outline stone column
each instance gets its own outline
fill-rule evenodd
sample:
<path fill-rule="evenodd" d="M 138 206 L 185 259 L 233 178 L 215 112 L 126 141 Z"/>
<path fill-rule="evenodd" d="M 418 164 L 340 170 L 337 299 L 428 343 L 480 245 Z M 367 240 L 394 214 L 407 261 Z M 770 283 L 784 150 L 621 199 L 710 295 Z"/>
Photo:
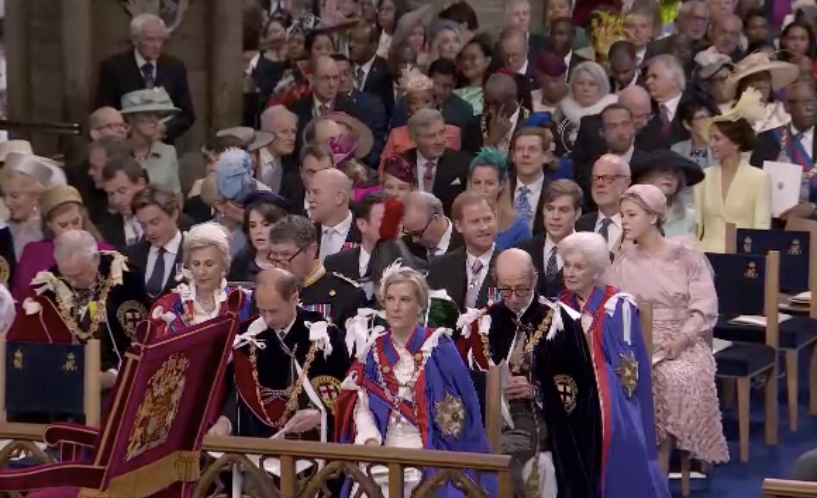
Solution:
<path fill-rule="evenodd" d="M 210 98 L 212 115 L 210 132 L 230 126 L 236 126 L 241 124 L 243 88 L 243 60 L 241 56 L 243 43 L 243 13 L 241 8 L 236 8 L 236 0 L 214 0 L 210 14 L 210 54 L 212 63 L 210 73 L 211 83 L 210 87 L 211 93 Z"/>

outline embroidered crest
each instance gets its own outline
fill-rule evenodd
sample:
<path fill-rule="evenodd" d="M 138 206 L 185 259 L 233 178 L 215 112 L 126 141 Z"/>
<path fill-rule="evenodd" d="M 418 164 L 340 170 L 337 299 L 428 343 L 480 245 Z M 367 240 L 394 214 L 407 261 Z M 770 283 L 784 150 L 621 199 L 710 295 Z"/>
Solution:
<path fill-rule="evenodd" d="M 436 426 L 445 436 L 452 437 L 456 439 L 460 436 L 464 427 L 466 414 L 463 403 L 461 399 L 450 394 L 451 393 L 447 393 L 444 399 L 435 403 L 435 414 L 434 421 Z"/>
<path fill-rule="evenodd" d="M 1 256 L 0 255 L 0 283 L 7 284 L 9 280 L 10 274 L 10 266 L 7 259 Z"/>
<path fill-rule="evenodd" d="M 126 460 L 128 461 L 149 450 L 163 443 L 168 436 L 179 407 L 186 383 L 186 372 L 190 361 L 181 353 L 175 353 L 167 359 L 158 371 L 152 375 L 147 384 L 145 395 L 138 409 L 128 442 Z"/>
<path fill-rule="evenodd" d="M 341 382 L 336 378 L 329 376 L 319 376 L 310 381 L 313 387 L 319 396 L 324 405 L 331 410 L 339 397 L 341 388 Z"/>
<path fill-rule="evenodd" d="M 639 378 L 638 371 L 638 363 L 632 351 L 629 351 L 627 354 L 619 353 L 619 365 L 614 369 L 619 378 L 622 387 L 626 390 L 628 398 L 631 397 L 637 386 Z"/>
<path fill-rule="evenodd" d="M 14 354 L 13 361 L 13 365 L 14 369 L 19 370 L 23 369 L 24 365 L 24 354 L 22 350 L 18 349 Z"/>
<path fill-rule="evenodd" d="M 746 253 L 751 253 L 752 249 L 752 241 L 751 237 L 746 236 L 744 240 L 743 245 L 743 252 Z"/>
<path fill-rule="evenodd" d="M 561 398 L 566 412 L 569 414 L 575 409 L 577 404 L 578 386 L 574 379 L 567 375 L 560 374 L 555 376 L 554 377 L 554 382 Z"/>
<path fill-rule="evenodd" d="M 799 239 L 794 239 L 791 246 L 788 251 L 789 256 L 790 255 L 800 255 L 802 254 L 802 250 Z"/>
<path fill-rule="evenodd" d="M 67 353 L 66 360 L 61 369 L 65 372 L 73 372 L 77 371 L 78 367 L 76 361 L 76 357 L 74 353 Z"/>
<path fill-rule="evenodd" d="M 744 277 L 750 279 L 756 279 L 760 276 L 759 275 L 757 271 L 756 263 L 752 262 L 750 262 L 745 272 L 744 273 Z"/>
<path fill-rule="evenodd" d="M 139 323 L 147 317 L 147 311 L 144 305 L 134 300 L 129 300 L 120 305 L 117 311 L 117 318 L 127 335 L 132 338 L 135 336 L 136 328 Z"/>

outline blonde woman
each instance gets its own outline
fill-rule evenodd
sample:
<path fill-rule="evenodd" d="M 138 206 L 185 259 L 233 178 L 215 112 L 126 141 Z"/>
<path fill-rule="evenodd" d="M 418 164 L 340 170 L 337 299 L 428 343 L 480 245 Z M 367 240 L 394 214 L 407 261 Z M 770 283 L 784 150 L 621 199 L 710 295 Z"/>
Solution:
<path fill-rule="evenodd" d="M 450 337 L 450 329 L 427 329 L 420 320 L 427 316 L 430 292 L 424 277 L 415 270 L 400 266 L 399 261 L 383 272 L 378 295 L 384 309 L 388 326 L 385 331 L 371 330 L 369 345 L 362 349 L 342 386 L 341 395 L 336 404 L 336 440 L 340 442 L 401 448 L 418 448 L 481 453 L 489 452 L 478 399 L 466 367 Z M 410 469 L 405 472 L 404 487 L 406 497 L 423 478 L 419 470 Z M 488 496 L 496 496 L 496 482 L 493 476 L 472 476 Z M 387 497 L 389 488 L 388 472 L 376 467 L 371 473 Z M 437 491 L 437 497 L 462 498 L 467 494 L 448 483 Z M 351 482 L 346 482 L 342 496 L 356 496 Z M 426 468 L 421 471 L 427 479 L 438 469 Z M 452 410 L 459 415 L 454 417 L 444 416 Z"/>
<path fill-rule="evenodd" d="M 582 117 L 600 114 L 605 107 L 618 101 L 618 96 L 610 93 L 610 82 L 606 71 L 600 64 L 590 61 L 578 64 L 572 71 L 568 81 L 568 95 L 558 103 L 557 112 L 560 130 L 567 150 L 572 150 Z"/>
<path fill-rule="evenodd" d="M 58 163 L 46 158 L 32 155 L 13 153 L 7 156 L 3 171 L 0 175 L 0 185 L 5 203 L 9 210 L 8 226 L 12 235 L 14 252 L 16 261 L 20 259 L 26 244 L 43 239 L 43 234 L 38 206 L 41 195 L 52 186 L 66 183 L 65 176 Z"/>

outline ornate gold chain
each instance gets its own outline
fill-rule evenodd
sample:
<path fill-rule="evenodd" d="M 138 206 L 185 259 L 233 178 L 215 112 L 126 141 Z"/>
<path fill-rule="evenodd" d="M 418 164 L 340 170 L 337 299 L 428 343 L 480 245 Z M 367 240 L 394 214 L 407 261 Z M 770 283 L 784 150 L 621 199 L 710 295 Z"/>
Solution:
<path fill-rule="evenodd" d="M 70 308 L 64 301 L 60 299 L 58 293 L 54 293 L 60 314 L 72 334 L 82 342 L 94 337 L 107 313 L 107 301 L 108 295 L 113 285 L 112 280 L 108 277 L 104 283 L 98 301 L 99 305 L 95 311 L 88 332 L 83 332 L 74 318 Z M 89 305 L 94 302 L 93 298 Z"/>
<path fill-rule="evenodd" d="M 317 346 L 314 342 L 308 351 L 306 360 L 304 364 L 302 375 L 299 375 L 295 381 L 295 385 L 287 402 L 284 412 L 278 420 L 272 422 L 272 426 L 278 428 L 282 428 L 288 420 L 291 414 L 297 410 L 298 403 L 298 399 L 303 389 L 304 378 L 308 378 L 308 374 L 316 353 Z M 261 400 L 257 366 L 257 346 L 250 343 L 250 360 L 253 366 L 253 375 L 256 391 L 259 401 Z M 290 360 L 295 361 L 294 351 Z"/>
<path fill-rule="evenodd" d="M 540 341 L 543 334 L 549 327 L 553 317 L 554 310 L 550 310 L 545 317 L 536 330 L 533 335 L 529 337 L 524 349 L 527 354 L 532 351 L 533 347 Z M 483 353 L 489 365 L 495 363 L 489 347 L 488 334 L 484 335 L 481 335 L 483 349 Z"/>

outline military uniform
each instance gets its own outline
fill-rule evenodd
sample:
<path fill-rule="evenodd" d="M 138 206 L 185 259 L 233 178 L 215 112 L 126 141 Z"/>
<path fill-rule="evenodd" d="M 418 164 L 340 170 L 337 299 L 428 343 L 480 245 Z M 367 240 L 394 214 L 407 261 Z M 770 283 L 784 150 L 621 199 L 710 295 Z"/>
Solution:
<path fill-rule="evenodd" d="M 320 313 L 338 327 L 341 332 L 345 331 L 346 320 L 356 315 L 358 309 L 366 305 L 366 297 L 365 293 L 356 282 L 338 273 L 329 273 L 321 263 L 304 280 L 300 293 L 301 304 L 304 309 Z"/>
<path fill-rule="evenodd" d="M 351 364 L 345 344 L 337 328 L 327 322 L 321 314 L 298 308 L 296 319 L 287 331 L 270 330 L 262 318 L 243 324 L 237 335 L 232 363 L 226 377 L 228 397 L 223 414 L 231 421 L 234 435 L 267 438 L 277 433 L 297 410 L 313 408 L 322 411 L 322 428 L 301 435 L 303 439 L 326 440 L 333 430 L 333 409 L 340 392 L 340 384 Z"/>

